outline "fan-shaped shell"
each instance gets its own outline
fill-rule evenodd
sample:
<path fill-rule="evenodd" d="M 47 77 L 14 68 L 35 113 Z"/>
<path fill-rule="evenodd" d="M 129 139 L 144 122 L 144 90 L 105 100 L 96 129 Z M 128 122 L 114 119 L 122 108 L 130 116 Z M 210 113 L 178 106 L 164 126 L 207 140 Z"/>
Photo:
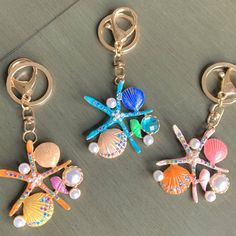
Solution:
<path fill-rule="evenodd" d="M 144 103 L 145 98 L 144 93 L 142 90 L 134 87 L 132 87 L 125 89 L 122 93 L 122 102 L 125 108 L 132 111 L 137 111 L 141 108 Z"/>
<path fill-rule="evenodd" d="M 124 151 L 126 147 L 127 143 L 127 138 L 123 131 L 119 130 L 121 129 L 114 128 L 113 129 L 109 129 L 105 131 L 106 132 L 100 134 L 98 141 L 99 151 L 99 155 L 105 158 L 114 158 L 120 156 Z"/>
<path fill-rule="evenodd" d="M 53 214 L 54 210 L 54 205 L 53 200 L 50 195 L 49 195 L 45 193 L 37 193 L 25 199 L 24 204 L 23 212 L 24 218 L 27 224 L 32 227 L 38 227 L 43 225 L 48 222 L 51 218 Z"/>
<path fill-rule="evenodd" d="M 213 138 L 214 139 L 210 139 L 205 143 L 204 148 L 204 153 L 206 157 L 213 165 L 224 160 L 227 156 L 228 152 L 227 146 L 221 141 Z"/>
<path fill-rule="evenodd" d="M 160 183 L 163 190 L 169 194 L 178 195 L 186 191 L 190 185 L 192 181 L 192 176 L 187 169 L 184 168 L 176 164 L 177 165 L 170 165 L 164 172 L 164 178 Z"/>
<path fill-rule="evenodd" d="M 40 144 L 35 150 L 34 153 L 34 157 L 38 164 L 43 167 L 48 168 L 52 168 L 56 166 L 59 160 L 60 156 L 60 151 L 59 147 L 55 144 L 50 142 Z"/>

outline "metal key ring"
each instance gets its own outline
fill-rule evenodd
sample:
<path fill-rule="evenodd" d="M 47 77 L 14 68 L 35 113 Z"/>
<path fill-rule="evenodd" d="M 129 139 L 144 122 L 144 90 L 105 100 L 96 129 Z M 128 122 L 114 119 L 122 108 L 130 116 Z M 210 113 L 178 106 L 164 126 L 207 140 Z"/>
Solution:
<path fill-rule="evenodd" d="M 47 69 L 43 66 L 37 63 L 36 63 L 24 58 L 21 62 L 20 60 L 22 59 L 19 59 L 12 63 L 9 67 L 9 72 L 6 83 L 7 90 L 10 96 L 16 103 L 21 104 L 22 104 L 22 100 L 16 96 L 14 92 L 13 93 L 13 88 L 15 88 L 14 83 L 13 85 L 15 79 L 14 76 L 18 71 L 27 67 L 32 67 L 33 69 L 33 75 L 35 72 L 35 77 L 32 76 L 30 80 L 26 82 L 27 81 L 21 81 L 17 80 L 20 86 L 21 83 L 23 89 L 27 84 L 31 90 L 35 83 L 36 79 L 37 71 L 39 70 L 44 73 L 45 77 L 46 78 L 48 83 L 46 92 L 38 99 L 34 101 L 30 101 L 29 104 L 31 106 L 35 106 L 40 105 L 46 102 L 49 98 L 52 92 L 53 80 L 51 75 Z M 33 81 L 34 83 L 31 82 Z M 25 94 L 20 94 L 23 95 Z"/>
<path fill-rule="evenodd" d="M 117 51 L 116 50 L 115 47 L 107 43 L 104 38 L 104 33 L 105 29 L 107 29 L 111 31 L 113 35 L 115 42 L 121 42 L 124 46 L 122 47 L 122 51 L 123 53 L 127 53 L 129 51 L 133 48 L 134 48 L 138 41 L 139 35 L 139 31 L 137 25 L 137 14 L 132 9 L 125 7 L 124 7 L 116 9 L 112 14 L 105 17 L 100 23 L 98 29 L 98 36 L 101 43 L 105 48 L 113 52 Z M 120 18 L 122 18 L 127 20 L 131 23 L 131 27 L 127 30 L 124 30 L 120 28 L 116 21 Z M 132 36 L 133 36 L 133 40 L 126 45 L 125 42 Z M 127 14 L 124 13 L 129 13 L 132 15 L 131 16 Z"/>
<path fill-rule="evenodd" d="M 214 64 L 207 68 L 202 77 L 202 81 L 201 82 L 203 91 L 208 98 L 212 101 L 216 103 L 218 102 L 219 98 L 216 96 L 215 96 L 209 91 L 207 83 L 209 76 L 212 72 L 217 71 L 220 73 L 222 72 L 224 73 L 224 77 L 223 79 L 224 80 L 225 77 L 234 89 L 234 86 L 230 79 L 231 77 L 230 75 L 232 71 L 236 72 L 236 65 L 229 63 L 225 62 L 222 62 Z M 224 99 L 223 104 L 225 105 L 234 104 L 232 103 L 236 102 L 236 93 L 232 93 L 231 91 L 230 96 L 228 96 Z M 224 88 L 225 87 L 222 88 L 223 90 L 218 92 L 224 92 Z M 223 78 L 218 77 L 218 79 L 222 79 Z M 223 80 L 222 83 L 223 87 L 224 86 L 223 83 Z"/>

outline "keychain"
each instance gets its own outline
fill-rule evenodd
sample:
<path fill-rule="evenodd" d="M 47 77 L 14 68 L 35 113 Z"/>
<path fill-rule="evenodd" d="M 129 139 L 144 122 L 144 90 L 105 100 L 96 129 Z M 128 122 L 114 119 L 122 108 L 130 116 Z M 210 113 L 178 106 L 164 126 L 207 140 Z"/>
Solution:
<path fill-rule="evenodd" d="M 105 48 L 114 53 L 114 60 L 113 58 L 115 80 L 114 81 L 117 87 L 116 92 L 116 98 L 108 98 L 105 105 L 97 100 L 89 96 L 85 96 L 85 100 L 91 105 L 106 114 L 108 118 L 103 124 L 94 130 L 91 131 L 87 136 L 87 140 L 90 140 L 99 135 L 98 142 L 91 142 L 88 148 L 91 153 L 100 155 L 105 158 L 111 159 L 120 156 L 124 151 L 129 141 L 134 150 L 138 153 L 142 151 L 133 137 L 143 139 L 143 141 L 146 146 L 150 146 L 154 141 L 153 134 L 158 132 L 160 127 L 158 119 L 154 116 L 150 115 L 154 110 L 150 109 L 140 111 L 140 109 L 143 105 L 145 100 L 144 93 L 141 89 L 134 87 L 130 87 L 123 90 L 125 79 L 125 65 L 123 59 L 123 54 L 128 52 L 137 45 L 139 34 L 139 29 L 137 23 L 137 16 L 134 10 L 126 7 L 122 7 L 117 9 L 110 15 L 104 18 L 100 23 L 98 29 L 98 36 L 101 43 Z M 114 45 L 110 45 L 105 39 L 106 30 L 112 34 L 114 41 Z M 122 20 L 128 22 L 130 26 L 128 29 L 122 29 L 119 24 Z M 131 132 L 125 123 L 129 121 Z"/>
<path fill-rule="evenodd" d="M 53 83 L 51 75 L 45 67 L 30 60 L 25 58 L 21 58 L 10 64 L 8 71 L 8 75 L 6 84 L 8 93 L 14 101 L 21 105 L 24 128 L 23 137 L 22 135 L 23 140 L 26 144 L 26 150 L 29 163 L 23 163 L 19 165 L 18 172 L 16 171 L 1 169 L 0 172 L 0 177 L 14 179 L 26 182 L 27 186 L 25 190 L 20 197 L 15 203 L 11 209 L 9 215 L 12 216 L 16 214 L 23 204 L 23 215 L 15 216 L 13 223 L 15 227 L 20 228 L 26 225 L 34 227 L 42 226 L 52 217 L 54 210 L 54 200 L 66 210 L 70 210 L 70 206 L 58 195 L 60 193 L 65 194 L 69 194 L 72 199 L 78 199 L 81 193 L 78 187 L 83 180 L 83 174 L 80 168 L 76 166 L 70 166 L 71 160 L 67 161 L 60 165 L 57 165 L 60 158 L 60 149 L 56 144 L 49 142 L 43 143 L 37 146 L 34 151 L 34 145 L 37 141 L 34 111 L 34 107 L 44 104 L 49 98 L 52 92 Z M 32 96 L 38 80 L 43 78 L 39 77 L 39 72 L 47 81 L 47 89 L 44 95 L 38 99 L 33 100 Z M 54 191 L 50 190 L 43 180 L 53 175 L 50 179 L 50 181 Z M 32 75 L 29 80 L 25 80 L 27 67 L 32 69 Z M 43 172 L 39 172 L 37 166 L 40 166 L 47 169 Z M 63 169 L 62 178 L 53 174 L 57 174 Z M 35 189 L 39 189 L 42 191 L 34 193 Z M 67 186 L 71 189 L 69 190 L 66 186 Z"/>
<path fill-rule="evenodd" d="M 160 161 L 155 164 L 158 166 L 162 166 L 169 165 L 169 167 L 163 172 L 159 170 L 155 171 L 153 175 L 155 180 L 160 183 L 163 190 L 169 194 L 178 195 L 186 191 L 192 183 L 192 195 L 193 199 L 197 204 L 198 200 L 197 186 L 199 183 L 205 194 L 205 199 L 209 202 L 213 202 L 216 198 L 216 194 L 224 194 L 228 189 L 230 184 L 229 179 L 226 175 L 229 171 L 218 166 L 217 164 L 224 160 L 227 156 L 228 152 L 227 146 L 221 141 L 215 138 L 211 138 L 220 122 L 226 106 L 236 102 L 236 89 L 231 80 L 232 74 L 236 72 L 236 66 L 232 64 L 221 62 L 223 63 L 218 63 L 211 66 L 205 71 L 202 77 L 202 88 L 206 96 L 215 103 L 211 109 L 207 121 L 207 127 L 201 139 L 201 140 L 195 138 L 191 139 L 188 143 L 179 128 L 175 124 L 173 127 L 174 132 L 187 154 L 183 157 L 174 159 Z M 216 78 L 221 80 L 221 87 L 216 98 L 209 92 L 208 85 L 208 80 L 213 74 L 217 74 Z M 199 165 L 203 167 L 199 174 L 197 179 L 196 167 Z M 186 164 L 190 166 L 191 172 L 179 165 L 180 164 Z M 200 156 L 202 149 L 205 157 L 207 160 L 200 158 Z M 210 174 L 214 171 L 213 175 Z"/>

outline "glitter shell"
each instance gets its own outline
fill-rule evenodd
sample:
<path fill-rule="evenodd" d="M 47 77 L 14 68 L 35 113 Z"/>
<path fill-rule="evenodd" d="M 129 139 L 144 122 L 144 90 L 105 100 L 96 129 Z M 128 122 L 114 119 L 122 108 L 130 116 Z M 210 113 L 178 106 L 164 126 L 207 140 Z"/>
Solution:
<path fill-rule="evenodd" d="M 209 139 L 204 146 L 204 153 L 206 157 L 213 165 L 222 161 L 227 157 L 228 150 L 226 145 L 221 141 L 217 139 L 211 138 L 213 139 Z"/>
<path fill-rule="evenodd" d="M 132 87 L 125 89 L 122 93 L 122 102 L 125 108 L 132 111 L 137 111 L 141 108 L 144 103 L 145 98 L 144 93 L 142 90 L 134 87 Z"/>
<path fill-rule="evenodd" d="M 25 199 L 23 211 L 24 218 L 28 226 L 34 227 L 38 227 L 43 225 L 48 222 L 51 218 L 53 214 L 54 210 L 54 205 L 53 200 L 48 194 L 42 193 L 36 193 L 26 199 Z"/>
<path fill-rule="evenodd" d="M 108 159 L 117 157 L 121 155 L 124 151 L 126 147 L 127 143 L 127 138 L 123 131 L 119 130 L 121 129 L 114 128 L 113 129 L 109 129 L 103 133 L 100 134 L 98 141 L 99 151 L 99 155 L 105 158 L 109 158 Z"/>
<path fill-rule="evenodd" d="M 186 191 L 190 185 L 192 181 L 192 176 L 187 169 L 184 168 L 176 164 L 177 165 L 170 165 L 164 172 L 164 178 L 160 183 L 163 190 L 169 194 L 178 195 Z"/>

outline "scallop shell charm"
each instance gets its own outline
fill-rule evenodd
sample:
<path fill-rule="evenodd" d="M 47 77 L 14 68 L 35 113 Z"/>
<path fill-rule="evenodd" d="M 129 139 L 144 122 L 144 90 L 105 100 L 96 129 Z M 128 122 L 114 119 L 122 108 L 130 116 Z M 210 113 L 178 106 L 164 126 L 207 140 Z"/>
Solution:
<path fill-rule="evenodd" d="M 112 159 L 110 158 L 115 158 L 121 155 L 124 151 L 126 147 L 127 143 L 127 138 L 124 133 L 120 129 L 114 128 L 113 129 L 109 129 L 103 133 L 100 134 L 98 141 L 99 151 L 99 155 L 105 158 Z"/>
<path fill-rule="evenodd" d="M 132 111 L 137 111 L 141 108 L 144 103 L 145 98 L 144 93 L 141 89 L 133 87 L 132 87 L 125 89 L 122 93 L 122 102 L 125 108 Z"/>
<path fill-rule="evenodd" d="M 217 139 L 211 138 L 213 139 L 209 139 L 204 146 L 204 153 L 206 157 L 213 165 L 222 161 L 226 158 L 228 151 L 227 146 L 221 141 Z"/>
<path fill-rule="evenodd" d="M 178 195 L 186 191 L 189 187 L 192 181 L 192 176 L 187 169 L 184 168 L 176 164 L 177 165 L 170 165 L 164 172 L 164 177 L 162 181 L 160 181 L 160 184 L 163 190 L 169 194 Z"/>
<path fill-rule="evenodd" d="M 26 199 L 24 203 L 23 214 L 24 212 L 24 218 L 28 226 L 34 227 L 38 227 L 43 225 L 48 222 L 51 218 L 53 214 L 54 210 L 54 205 L 53 200 L 50 196 L 50 195 L 43 193 L 36 193 Z"/>

